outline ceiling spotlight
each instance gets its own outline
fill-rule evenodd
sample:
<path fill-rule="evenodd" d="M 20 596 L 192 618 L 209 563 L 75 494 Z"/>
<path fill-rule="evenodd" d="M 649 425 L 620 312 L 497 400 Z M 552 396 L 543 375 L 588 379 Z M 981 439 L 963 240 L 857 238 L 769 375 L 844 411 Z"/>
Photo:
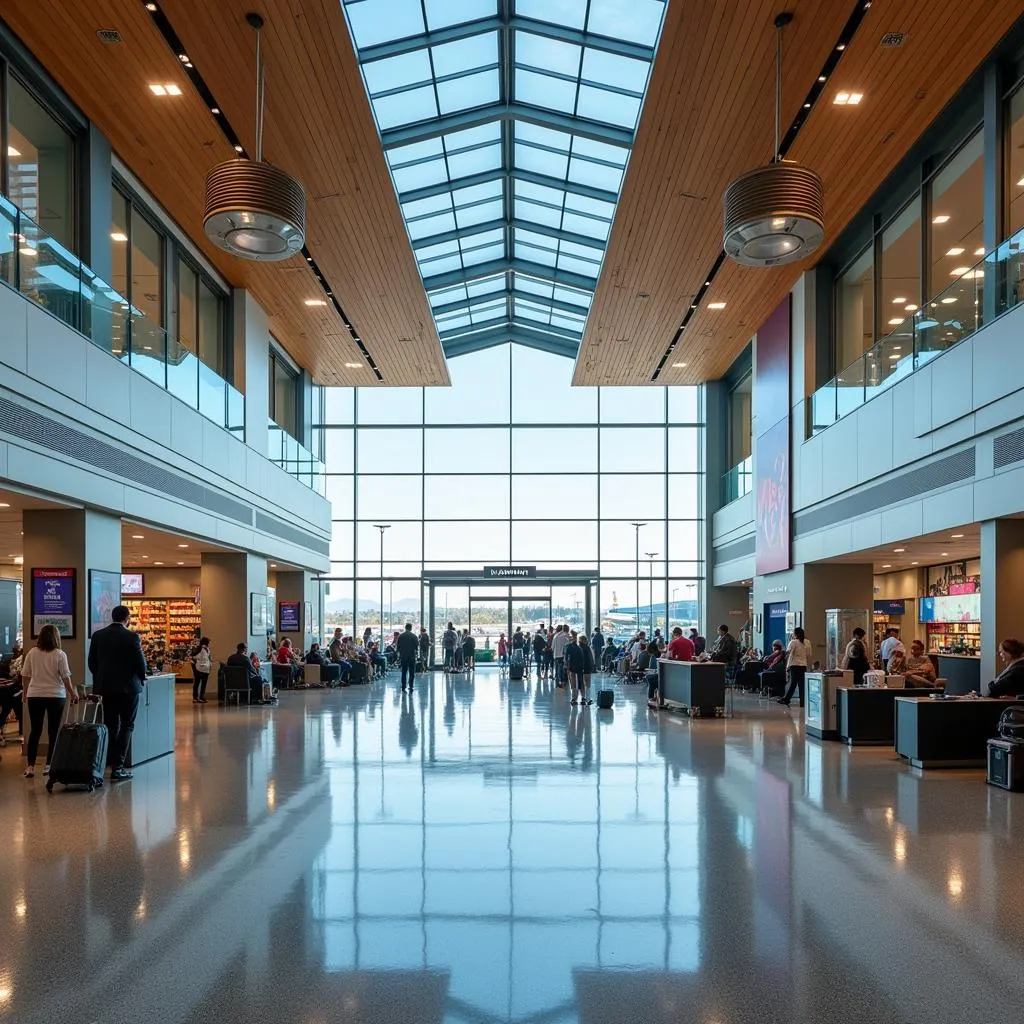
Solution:
<path fill-rule="evenodd" d="M 187 54 L 181 53 L 177 55 L 179 59 L 182 63 L 188 63 L 189 61 Z"/>
<path fill-rule="evenodd" d="M 347 362 L 344 364 L 346 368 L 353 369 L 361 368 L 362 364 L 358 363 L 351 362 Z"/>
<path fill-rule="evenodd" d="M 156 12 L 158 8 L 156 3 L 149 2 L 145 4 L 146 9 L 151 12 Z"/>
<path fill-rule="evenodd" d="M 154 561 L 153 565 L 162 565 L 165 563 L 162 561 L 157 560 L 159 561 Z"/>
<path fill-rule="evenodd" d="M 809 109 L 811 108 L 811 104 L 810 102 L 806 102 L 802 105 L 804 109 Z"/>
<path fill-rule="evenodd" d="M 948 552 L 944 551 L 940 553 L 942 557 L 946 557 L 948 556 Z"/>
<path fill-rule="evenodd" d="M 893 566 L 890 564 L 883 564 L 882 567 L 884 569 L 890 568 Z"/>
<path fill-rule="evenodd" d="M 951 296 L 947 296 L 941 300 L 942 304 L 952 304 L 957 301 L 956 297 Z"/>
<path fill-rule="evenodd" d="M 256 157 L 255 161 L 235 159 L 218 164 L 207 174 L 204 213 L 204 230 L 213 243 L 237 257 L 258 261 L 274 261 L 286 259 L 303 248 L 305 236 L 306 201 L 302 185 L 283 170 L 263 160 L 264 83 L 265 75 L 260 40 L 263 18 L 255 13 L 249 13 L 246 20 L 256 33 Z"/>
<path fill-rule="evenodd" d="M 969 273 L 970 269 L 969 267 L 958 267 L 950 271 L 950 276 L 959 277 Z"/>
<path fill-rule="evenodd" d="M 898 317 L 892 318 L 887 322 L 891 326 L 897 326 L 903 323 L 903 319 Z"/>
<path fill-rule="evenodd" d="M 835 47 L 837 51 L 841 52 L 845 50 L 846 46 L 845 44 L 839 44 Z"/>
<path fill-rule="evenodd" d="M 328 302 L 324 299 L 304 299 L 304 304 L 309 307 L 320 307 L 327 306 Z"/>
<path fill-rule="evenodd" d="M 180 561 L 176 563 L 180 566 L 183 566 L 185 563 L 182 561 Z"/>
<path fill-rule="evenodd" d="M 713 310 L 720 310 L 726 308 L 726 302 L 722 301 L 718 301 L 709 303 L 707 308 Z"/>
<path fill-rule="evenodd" d="M 950 248 L 945 255 L 949 257 L 954 257 L 962 255 L 966 249 L 958 246 Z"/>
<path fill-rule="evenodd" d="M 892 304 L 904 304 L 908 301 L 906 297 L 897 297 L 892 300 Z"/>
<path fill-rule="evenodd" d="M 243 147 L 239 144 L 235 144 L 233 148 L 236 152 L 240 154 L 243 153 Z"/>
<path fill-rule="evenodd" d="M 897 549 L 893 549 L 895 554 L 896 553 L 904 553 L 906 549 L 904 548 L 901 548 Z"/>
<path fill-rule="evenodd" d="M 673 368 L 686 368 L 688 364 L 684 362 L 677 362 L 672 364 Z"/>
<path fill-rule="evenodd" d="M 955 534 L 951 535 L 951 539 L 961 539 L 965 536 L 964 535 L 963 533 L 957 533 L 959 534 Z"/>
<path fill-rule="evenodd" d="M 189 544 L 185 543 L 179 543 L 177 546 L 184 549 L 189 547 Z"/>
<path fill-rule="evenodd" d="M 911 312 L 916 312 L 919 307 L 911 302 L 904 307 L 906 311 Z"/>
<path fill-rule="evenodd" d="M 820 75 L 817 79 L 819 83 L 823 83 L 827 80 L 827 76 L 823 75 Z"/>
<path fill-rule="evenodd" d="M 220 114 L 220 110 L 218 107 L 214 106 L 215 107 L 211 107 L 211 111 L 214 115 L 218 115 Z"/>
<path fill-rule="evenodd" d="M 824 233 L 823 187 L 820 177 L 812 170 L 792 161 L 783 161 L 780 156 L 780 117 L 782 58 L 782 31 L 792 20 L 792 13 L 782 12 L 776 16 L 776 92 L 773 160 L 768 166 L 752 169 L 729 184 L 724 195 L 724 216 L 723 245 L 728 256 L 741 265 L 763 267 L 785 264 L 804 257 L 820 246 Z M 787 222 L 781 230 L 773 223 L 782 218 Z"/>
<path fill-rule="evenodd" d="M 145 539 L 144 535 L 132 535 L 132 539 L 142 540 Z"/>
<path fill-rule="evenodd" d="M 950 215 L 941 214 L 934 217 L 932 223 L 937 225 L 946 224 L 950 219 Z"/>
<path fill-rule="evenodd" d="M 920 563 L 916 561 L 913 561 L 909 564 L 913 565 L 917 565 Z"/>
<path fill-rule="evenodd" d="M 979 256 L 984 256 L 986 252 L 984 246 L 978 248 L 974 251 L 974 255 Z"/>

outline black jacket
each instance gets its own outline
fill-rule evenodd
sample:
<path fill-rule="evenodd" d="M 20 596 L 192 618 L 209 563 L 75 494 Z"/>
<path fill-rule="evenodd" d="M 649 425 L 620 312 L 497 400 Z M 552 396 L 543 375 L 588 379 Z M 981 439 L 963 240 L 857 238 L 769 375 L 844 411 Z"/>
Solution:
<path fill-rule="evenodd" d="M 398 655 L 402 661 L 411 662 L 416 660 L 419 649 L 419 638 L 410 630 L 405 630 L 399 634 L 397 645 Z"/>
<path fill-rule="evenodd" d="M 93 693 L 104 696 L 135 694 L 141 693 L 147 673 L 147 668 L 139 635 L 118 622 L 111 624 L 97 631 L 91 638 L 88 656 L 88 666 L 93 678 Z"/>
<path fill-rule="evenodd" d="M 260 673 L 252 664 L 251 659 L 246 655 L 237 652 L 230 655 L 224 663 L 229 666 L 246 668 L 247 678 L 251 688 L 254 684 L 261 688 L 263 680 Z"/>
<path fill-rule="evenodd" d="M 989 684 L 988 693 L 990 697 L 1013 696 L 1024 693 L 1024 660 L 1019 660 L 1010 664 Z"/>

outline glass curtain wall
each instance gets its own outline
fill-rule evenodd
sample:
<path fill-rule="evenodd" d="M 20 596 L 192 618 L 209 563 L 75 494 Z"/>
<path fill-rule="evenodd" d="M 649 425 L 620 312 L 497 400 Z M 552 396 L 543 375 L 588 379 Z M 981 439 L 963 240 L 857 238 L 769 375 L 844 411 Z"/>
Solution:
<path fill-rule="evenodd" d="M 672 617 L 695 617 L 699 582 L 705 571 L 700 525 L 703 516 L 702 405 L 698 388 L 571 388 L 572 359 L 509 343 L 450 359 L 451 388 L 325 388 L 313 448 L 323 447 L 333 519 L 329 588 L 325 598 L 325 626 L 351 630 L 378 623 L 382 559 L 385 603 L 395 617 L 421 619 L 421 574 L 426 570 L 480 570 L 484 564 L 529 564 L 542 569 L 599 570 L 598 614 L 607 621 L 632 619 L 639 601 L 642 619 L 653 604 L 655 623 L 665 621 L 668 601 Z M 636 523 L 640 521 L 638 575 Z"/>

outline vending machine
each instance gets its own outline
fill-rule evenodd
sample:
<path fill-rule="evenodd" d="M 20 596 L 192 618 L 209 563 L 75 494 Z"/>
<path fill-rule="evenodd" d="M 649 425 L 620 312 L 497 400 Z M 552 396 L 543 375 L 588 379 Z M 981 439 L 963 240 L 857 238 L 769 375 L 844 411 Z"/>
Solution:
<path fill-rule="evenodd" d="M 838 690 L 840 686 L 853 686 L 853 672 L 849 670 L 829 670 L 822 672 L 808 672 L 805 678 L 805 713 L 804 718 L 806 734 L 819 739 L 838 739 L 837 720 Z"/>

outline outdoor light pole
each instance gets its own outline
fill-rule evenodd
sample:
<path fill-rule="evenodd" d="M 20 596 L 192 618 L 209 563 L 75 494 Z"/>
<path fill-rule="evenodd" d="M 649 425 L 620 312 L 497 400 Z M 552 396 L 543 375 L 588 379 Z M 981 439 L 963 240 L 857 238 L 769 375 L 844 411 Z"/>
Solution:
<path fill-rule="evenodd" d="M 649 623 L 650 635 L 648 639 L 653 636 L 654 628 L 653 601 L 653 559 L 657 556 L 658 552 L 645 552 L 645 556 L 649 558 Z"/>
<path fill-rule="evenodd" d="M 636 623 L 637 631 L 639 631 L 640 625 L 639 607 L 640 595 L 639 566 L 639 558 L 640 554 L 639 545 L 639 529 L 648 524 L 638 522 L 634 522 L 630 524 L 635 528 L 636 534 Z"/>
<path fill-rule="evenodd" d="M 384 556 L 383 542 L 386 529 L 390 528 L 390 524 L 373 524 L 380 532 L 380 631 L 381 645 L 383 648 L 383 592 L 384 578 L 383 574 Z"/>

